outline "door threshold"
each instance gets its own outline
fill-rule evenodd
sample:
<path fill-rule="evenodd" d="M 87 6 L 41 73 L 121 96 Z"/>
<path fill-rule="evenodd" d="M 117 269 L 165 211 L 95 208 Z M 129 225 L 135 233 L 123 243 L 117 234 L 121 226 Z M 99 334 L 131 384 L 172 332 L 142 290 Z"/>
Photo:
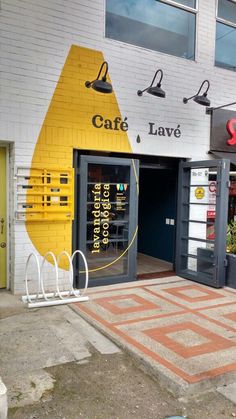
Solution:
<path fill-rule="evenodd" d="M 172 270 L 168 270 L 170 271 L 154 272 L 139 274 L 137 276 L 137 280 L 149 279 L 162 278 L 168 277 L 170 276 L 174 276 L 177 274 Z"/>

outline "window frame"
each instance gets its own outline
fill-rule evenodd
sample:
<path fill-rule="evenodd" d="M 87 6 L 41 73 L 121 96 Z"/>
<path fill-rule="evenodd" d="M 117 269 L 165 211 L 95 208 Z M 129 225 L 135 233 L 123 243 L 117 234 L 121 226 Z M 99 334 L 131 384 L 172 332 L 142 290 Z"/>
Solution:
<path fill-rule="evenodd" d="M 218 12 L 219 0 L 216 0 L 216 22 L 219 22 L 225 24 L 225 25 L 230 26 L 236 28 L 236 23 L 230 21 L 222 18 L 218 17 Z M 236 7 L 236 0 L 226 0 L 228 1 L 235 4 Z"/>
<path fill-rule="evenodd" d="M 193 8 L 179 3 L 173 0 L 159 0 L 159 2 L 171 5 L 178 8 L 197 14 L 198 12 L 199 0 L 196 0 L 196 8 Z"/>
<path fill-rule="evenodd" d="M 196 0 L 196 8 L 194 8 L 175 2 L 177 1 L 171 0 L 159 0 L 160 3 L 162 3 L 181 9 L 191 13 L 195 14 L 195 39 L 194 58 L 195 59 L 191 60 L 187 58 L 177 56 L 170 54 L 167 52 L 162 52 L 136 45 L 122 41 L 106 37 L 106 1 L 108 0 L 103 0 L 103 14 L 104 18 L 103 27 L 103 38 L 108 42 L 115 42 L 135 48 L 141 49 L 155 53 L 163 54 L 168 55 L 168 56 L 186 60 L 189 61 L 196 61 L 196 59 L 198 48 L 198 36 L 197 38 L 198 30 L 198 24 L 199 4 L 199 0 Z"/>

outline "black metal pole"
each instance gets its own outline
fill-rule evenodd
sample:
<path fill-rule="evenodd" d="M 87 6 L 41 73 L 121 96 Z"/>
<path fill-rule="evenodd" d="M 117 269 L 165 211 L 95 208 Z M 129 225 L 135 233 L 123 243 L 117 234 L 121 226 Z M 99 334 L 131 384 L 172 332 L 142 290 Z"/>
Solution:
<path fill-rule="evenodd" d="M 210 107 L 206 109 L 206 114 L 212 114 L 213 111 L 219 109 L 229 106 L 236 105 L 236 102 L 231 102 L 233 103 L 230 103 L 216 107 Z"/>

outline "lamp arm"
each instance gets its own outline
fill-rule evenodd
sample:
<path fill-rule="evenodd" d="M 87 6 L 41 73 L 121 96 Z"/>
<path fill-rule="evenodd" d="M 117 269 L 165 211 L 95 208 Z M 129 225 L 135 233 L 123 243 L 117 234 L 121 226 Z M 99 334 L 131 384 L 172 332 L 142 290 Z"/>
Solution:
<path fill-rule="evenodd" d="M 156 78 L 157 75 L 160 71 L 161 75 L 160 80 L 159 79 L 158 85 L 161 85 L 161 83 L 163 76 L 163 71 L 160 69 L 158 69 L 155 74 L 152 81 L 150 86 L 148 87 L 152 87 Z"/>
<path fill-rule="evenodd" d="M 103 69 L 104 66 L 106 66 L 106 68 L 103 78 L 105 82 L 108 70 L 108 63 L 105 61 L 104 61 L 101 66 L 97 77 L 96 80 L 99 80 L 99 78 Z"/>
<path fill-rule="evenodd" d="M 208 85 L 207 90 L 206 88 L 205 94 L 207 94 L 210 87 L 210 83 L 209 80 L 205 80 L 205 83 L 209 84 Z"/>
<path fill-rule="evenodd" d="M 210 85 L 210 84 L 209 80 L 204 80 L 201 85 L 198 91 L 195 96 L 198 96 L 204 85 L 206 82 L 208 85 L 206 91 L 203 93 L 206 95 L 209 89 Z"/>
<path fill-rule="evenodd" d="M 92 81 L 87 81 L 85 82 L 85 86 L 88 88 L 90 88 L 92 84 L 93 84 L 96 79 Z"/>
<path fill-rule="evenodd" d="M 192 96 L 193 97 L 185 98 L 183 99 L 184 103 L 186 103 L 190 100 L 194 98 L 198 95 L 198 93 Z"/>
<path fill-rule="evenodd" d="M 149 87 L 152 87 L 150 86 L 145 89 L 141 91 L 142 90 L 138 90 L 137 93 L 138 96 L 142 96 L 143 93 L 149 89 Z"/>

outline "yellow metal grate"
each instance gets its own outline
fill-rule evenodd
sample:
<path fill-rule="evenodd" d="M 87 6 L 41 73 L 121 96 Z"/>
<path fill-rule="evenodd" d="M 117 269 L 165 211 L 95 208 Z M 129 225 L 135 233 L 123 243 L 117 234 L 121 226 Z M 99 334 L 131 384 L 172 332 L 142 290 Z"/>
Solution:
<path fill-rule="evenodd" d="M 18 167 L 16 176 L 17 188 L 17 198 L 16 219 L 24 221 L 58 221 L 71 220 L 73 219 L 74 197 L 73 188 L 74 190 L 74 169 L 70 168 L 55 168 L 51 169 Z"/>

